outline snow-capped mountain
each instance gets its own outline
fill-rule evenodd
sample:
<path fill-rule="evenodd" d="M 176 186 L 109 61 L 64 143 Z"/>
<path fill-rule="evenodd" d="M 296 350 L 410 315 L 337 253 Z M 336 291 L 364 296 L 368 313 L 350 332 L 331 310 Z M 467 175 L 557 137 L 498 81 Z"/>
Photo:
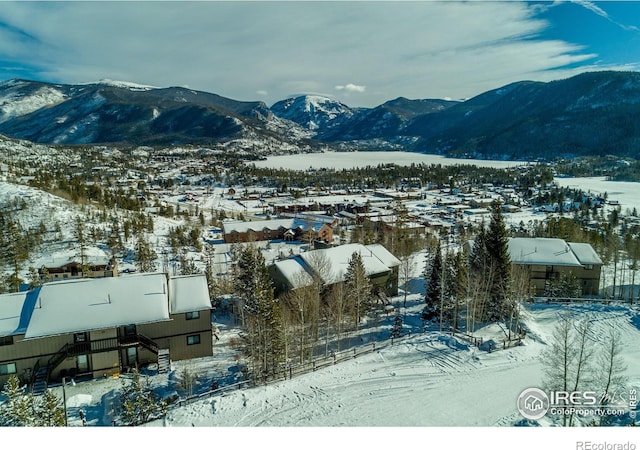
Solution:
<path fill-rule="evenodd" d="M 105 144 L 162 145 L 183 144 L 210 145 L 237 141 L 249 148 L 259 147 L 265 152 L 301 151 L 316 148 L 353 149 L 398 149 L 463 157 L 512 159 L 599 154 L 639 157 L 640 128 L 635 118 L 640 114 L 640 72 L 592 72 L 549 83 L 525 81 L 510 84 L 463 101 L 397 98 L 374 108 L 353 108 L 328 97 L 309 95 L 289 98 L 275 103 L 270 108 L 262 102 L 241 102 L 214 94 L 180 87 L 159 88 L 120 81 L 104 80 L 93 83 L 66 85 L 12 79 L 0 84 L 0 133 L 16 138 L 47 144 Z"/>
<path fill-rule="evenodd" d="M 387 138 L 392 139 L 403 134 L 404 129 L 409 121 L 416 116 L 443 110 L 458 102 L 442 100 L 410 100 L 402 97 L 385 103 L 375 108 L 352 108 L 342 103 L 329 98 L 315 95 L 307 95 L 287 99 L 276 103 L 271 108 L 273 114 L 282 118 L 290 120 L 315 133 L 315 138 L 327 141 L 339 141 L 366 140 L 380 138 Z"/>
<path fill-rule="evenodd" d="M 278 116 L 292 121 L 314 131 L 334 126 L 335 123 L 354 116 L 355 110 L 342 103 L 329 98 L 315 95 L 305 95 L 280 101 L 271 106 L 271 111 Z"/>
<path fill-rule="evenodd" d="M 57 104 L 65 100 L 66 96 L 64 92 L 52 85 L 18 80 L 10 80 L 0 83 L 0 122 L 5 122 L 11 119 L 20 117 L 29 114 L 42 108 Z"/>
<path fill-rule="evenodd" d="M 128 144 L 207 144 L 245 138 L 267 139 L 275 134 L 280 142 L 304 140 L 308 134 L 291 123 L 283 124 L 283 120 L 274 116 L 263 102 L 240 102 L 213 94 L 180 87 L 157 88 L 107 80 L 102 82 L 70 85 L 52 84 L 21 80 L 11 80 L 0 85 L 0 132 L 8 136 L 40 143 L 59 144 L 117 143 Z"/>

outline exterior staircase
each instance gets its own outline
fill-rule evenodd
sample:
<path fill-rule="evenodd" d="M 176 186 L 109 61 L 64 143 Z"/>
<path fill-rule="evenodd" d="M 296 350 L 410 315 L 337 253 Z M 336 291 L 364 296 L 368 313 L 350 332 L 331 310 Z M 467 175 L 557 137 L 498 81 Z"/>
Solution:
<path fill-rule="evenodd" d="M 47 387 L 48 371 L 47 366 L 38 368 L 35 374 L 32 390 L 33 395 L 43 395 Z"/>
<path fill-rule="evenodd" d="M 158 374 L 162 374 L 170 372 L 170 364 L 171 366 L 169 349 L 158 349 Z"/>
<path fill-rule="evenodd" d="M 159 373 L 165 373 L 170 371 L 170 364 L 169 349 L 159 349 L 157 343 L 144 335 L 136 334 L 135 335 L 102 339 L 87 342 L 67 343 L 55 354 L 47 361 L 45 366 L 41 367 L 38 360 L 33 370 L 30 383 L 33 394 L 38 395 L 43 394 L 47 387 L 52 372 L 67 358 L 83 354 L 93 354 L 105 352 L 115 351 L 132 346 L 140 346 L 158 355 L 158 367 Z M 161 356 L 160 352 L 167 353 Z"/>

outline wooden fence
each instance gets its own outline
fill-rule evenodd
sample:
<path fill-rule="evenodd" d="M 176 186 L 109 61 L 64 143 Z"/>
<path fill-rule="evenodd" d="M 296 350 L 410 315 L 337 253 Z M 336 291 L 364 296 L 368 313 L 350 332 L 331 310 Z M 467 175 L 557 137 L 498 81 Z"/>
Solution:
<path fill-rule="evenodd" d="M 397 343 L 411 338 L 410 332 L 403 336 L 353 347 L 347 350 L 336 352 L 332 352 L 327 356 L 318 357 L 309 362 L 301 364 L 290 365 L 280 370 L 274 374 L 260 377 L 255 377 L 250 373 L 247 380 L 230 385 L 222 386 L 203 393 L 181 398 L 169 405 L 169 409 L 171 409 L 189 404 L 202 399 L 221 395 L 241 389 L 246 389 L 259 386 L 264 386 L 292 378 L 296 376 L 312 372 L 342 362 L 392 346 Z"/>

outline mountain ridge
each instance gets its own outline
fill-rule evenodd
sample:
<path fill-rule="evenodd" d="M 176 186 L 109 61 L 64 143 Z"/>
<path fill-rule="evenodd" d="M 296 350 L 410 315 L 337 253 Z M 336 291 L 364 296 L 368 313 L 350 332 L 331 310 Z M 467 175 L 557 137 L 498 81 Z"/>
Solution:
<path fill-rule="evenodd" d="M 357 150 L 370 148 L 407 150 L 461 157 L 513 159 L 606 154 L 638 158 L 640 141 L 640 126 L 635 119 L 640 116 L 640 72 L 584 72 L 566 79 L 547 82 L 521 81 L 505 85 L 463 101 L 396 98 L 373 108 L 352 107 L 328 97 L 316 95 L 302 95 L 281 100 L 269 106 L 260 101 L 238 101 L 212 93 L 181 87 L 156 87 L 110 80 L 78 84 L 64 84 L 16 79 L 0 82 L 0 133 L 10 137 L 46 144 L 214 145 L 241 139 L 269 153 L 280 147 L 298 151 L 311 151 L 318 148 Z"/>

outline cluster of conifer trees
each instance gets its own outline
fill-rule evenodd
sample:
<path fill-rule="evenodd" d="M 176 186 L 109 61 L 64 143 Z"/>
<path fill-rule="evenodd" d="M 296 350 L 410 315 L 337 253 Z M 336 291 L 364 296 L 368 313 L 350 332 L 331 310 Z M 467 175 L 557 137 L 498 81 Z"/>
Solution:
<path fill-rule="evenodd" d="M 423 320 L 437 323 L 443 328 L 463 329 L 472 332 L 478 324 L 509 319 L 510 324 L 517 320 L 517 293 L 513 291 L 520 286 L 513 283 L 511 263 L 508 248 L 508 236 L 499 202 L 493 202 L 489 226 L 481 225 L 473 241 L 468 243 L 463 243 L 462 248 L 456 251 L 442 249 L 439 241 L 434 244 L 427 256 L 425 307 L 422 316 Z"/>

